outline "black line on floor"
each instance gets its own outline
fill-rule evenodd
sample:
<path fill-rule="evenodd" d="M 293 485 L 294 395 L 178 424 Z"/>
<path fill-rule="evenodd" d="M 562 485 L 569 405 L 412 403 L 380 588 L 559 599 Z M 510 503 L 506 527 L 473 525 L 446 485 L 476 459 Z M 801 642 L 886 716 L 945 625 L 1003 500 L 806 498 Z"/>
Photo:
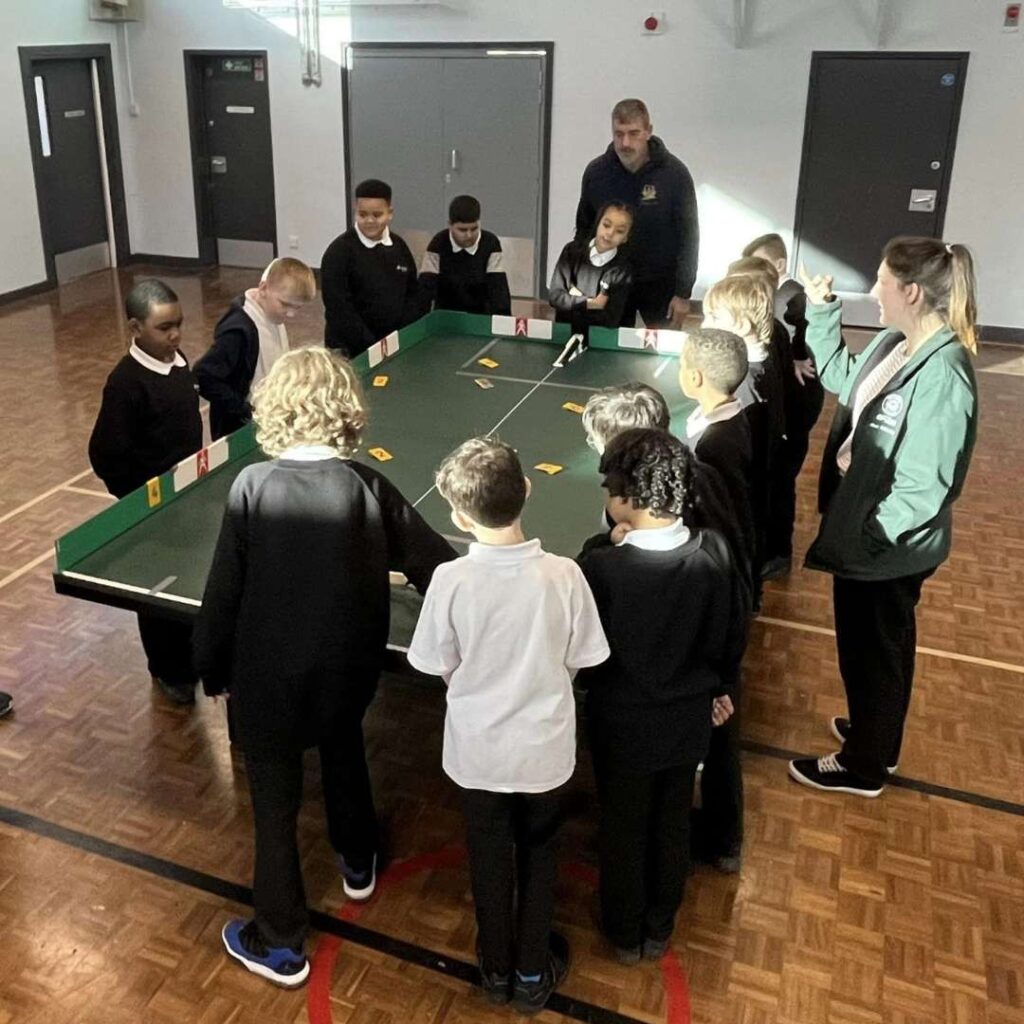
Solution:
<path fill-rule="evenodd" d="M 235 903 L 252 906 L 253 900 L 251 888 L 148 854 L 49 821 L 27 812 L 0 805 L 0 822 L 71 847 L 204 892 Z M 474 965 L 335 917 L 323 911 L 310 910 L 310 922 L 319 931 L 470 984 L 476 984 L 477 970 Z M 635 1018 L 556 992 L 550 999 L 546 1008 L 585 1024 L 643 1024 Z"/>
<path fill-rule="evenodd" d="M 993 797 L 947 787 L 921 780 L 895 775 L 888 780 L 887 785 L 906 789 L 937 797 L 1018 816 L 1024 816 L 1024 805 Z M 778 759 L 787 760 L 815 756 L 743 739 L 740 746 L 746 751 Z"/>

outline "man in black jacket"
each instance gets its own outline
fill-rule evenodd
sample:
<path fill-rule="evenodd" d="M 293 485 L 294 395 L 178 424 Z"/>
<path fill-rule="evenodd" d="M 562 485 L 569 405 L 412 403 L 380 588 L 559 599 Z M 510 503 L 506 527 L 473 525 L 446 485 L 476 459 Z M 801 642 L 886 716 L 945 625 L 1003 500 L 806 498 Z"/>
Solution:
<path fill-rule="evenodd" d="M 634 210 L 634 226 L 629 240 L 634 271 L 633 289 L 620 323 L 632 327 L 638 310 L 646 326 L 670 326 L 678 330 L 687 314 L 698 262 L 699 230 L 696 199 L 692 177 L 684 164 L 667 150 L 662 140 L 654 135 L 647 107 L 640 99 L 625 99 L 616 104 L 612 112 L 613 141 L 604 153 L 590 162 L 584 172 L 576 218 L 576 238 L 584 241 L 592 238 L 596 214 L 605 201 L 616 200 L 630 204 Z"/>

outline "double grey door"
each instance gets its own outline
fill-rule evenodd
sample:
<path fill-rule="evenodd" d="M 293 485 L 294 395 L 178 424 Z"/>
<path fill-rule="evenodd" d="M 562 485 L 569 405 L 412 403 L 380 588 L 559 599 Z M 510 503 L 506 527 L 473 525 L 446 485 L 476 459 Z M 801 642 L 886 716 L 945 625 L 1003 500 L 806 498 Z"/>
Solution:
<path fill-rule="evenodd" d="M 541 293 L 543 281 L 543 218 L 546 181 L 544 166 L 546 53 L 539 51 L 490 53 L 485 49 L 389 49 L 354 46 L 349 50 L 347 86 L 350 188 L 367 177 L 387 180 L 394 190 L 395 230 L 407 241 L 418 261 L 431 236 L 447 224 L 447 206 L 455 195 L 470 194 L 480 199 L 483 225 L 501 238 L 512 294 L 530 296 Z"/>

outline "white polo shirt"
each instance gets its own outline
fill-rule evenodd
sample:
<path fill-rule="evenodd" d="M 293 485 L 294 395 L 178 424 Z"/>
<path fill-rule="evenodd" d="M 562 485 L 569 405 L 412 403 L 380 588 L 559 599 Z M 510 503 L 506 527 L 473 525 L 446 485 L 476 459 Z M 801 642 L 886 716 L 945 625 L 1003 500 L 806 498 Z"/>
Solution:
<path fill-rule="evenodd" d="M 419 671 L 443 677 L 448 685 L 443 755 L 443 770 L 461 787 L 498 792 L 544 793 L 567 782 L 575 768 L 576 734 L 572 676 L 577 670 L 602 663 L 610 653 L 593 597 L 580 568 L 570 559 L 544 552 L 538 539 L 504 547 L 471 543 L 468 555 L 437 567 L 428 590 L 408 654 L 408 661 Z"/>

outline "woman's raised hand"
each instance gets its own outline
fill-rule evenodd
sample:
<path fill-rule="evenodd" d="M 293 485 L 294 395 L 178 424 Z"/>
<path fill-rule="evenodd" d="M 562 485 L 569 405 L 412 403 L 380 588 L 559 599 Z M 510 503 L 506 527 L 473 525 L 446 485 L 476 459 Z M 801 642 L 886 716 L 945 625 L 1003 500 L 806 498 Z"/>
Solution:
<path fill-rule="evenodd" d="M 832 275 L 816 275 L 812 277 L 807 270 L 803 262 L 799 264 L 798 276 L 805 289 L 807 300 L 813 304 L 822 304 L 828 301 L 832 295 L 831 289 L 833 281 Z"/>

